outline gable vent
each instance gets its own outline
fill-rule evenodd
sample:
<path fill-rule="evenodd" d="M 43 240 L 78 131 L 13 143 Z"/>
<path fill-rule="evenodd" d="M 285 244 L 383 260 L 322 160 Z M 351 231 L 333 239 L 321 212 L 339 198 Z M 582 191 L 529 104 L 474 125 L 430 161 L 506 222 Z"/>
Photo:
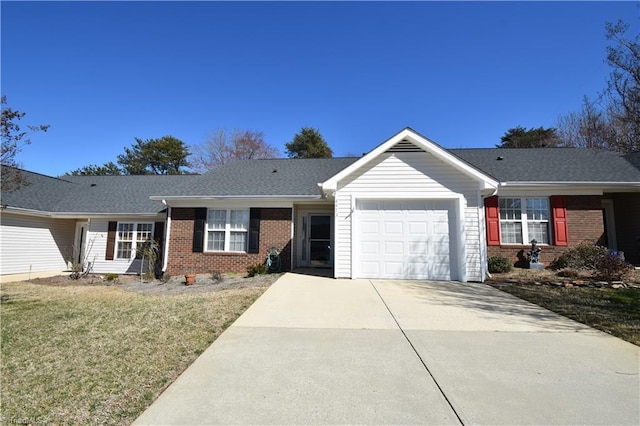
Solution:
<path fill-rule="evenodd" d="M 390 148 L 385 152 L 389 153 L 393 153 L 412 152 L 426 152 L 421 148 L 408 141 L 403 141 L 399 142 Z"/>

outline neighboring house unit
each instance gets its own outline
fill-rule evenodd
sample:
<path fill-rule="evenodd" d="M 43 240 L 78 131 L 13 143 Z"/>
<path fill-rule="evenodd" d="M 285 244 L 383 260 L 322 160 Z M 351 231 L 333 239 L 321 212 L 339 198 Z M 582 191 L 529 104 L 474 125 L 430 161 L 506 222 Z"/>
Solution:
<path fill-rule="evenodd" d="M 572 148 L 515 149 L 445 149 L 407 127 L 360 158 L 239 160 L 200 176 L 164 176 L 66 177 L 58 179 L 26 172 L 31 185 L 2 196 L 2 274 L 64 268 L 67 258 L 91 262 L 93 272 L 137 273 L 136 245 L 152 237 L 162 245 L 162 269 L 168 274 L 245 271 L 248 265 L 264 262 L 269 248 L 280 251 L 284 270 L 308 267 L 332 268 L 335 278 L 392 278 L 483 281 L 487 272 L 487 258 L 497 253 L 522 264 L 534 238 L 542 249 L 542 261 L 547 264 L 568 247 L 589 240 L 624 252 L 628 261 L 640 264 L 640 157 Z"/>

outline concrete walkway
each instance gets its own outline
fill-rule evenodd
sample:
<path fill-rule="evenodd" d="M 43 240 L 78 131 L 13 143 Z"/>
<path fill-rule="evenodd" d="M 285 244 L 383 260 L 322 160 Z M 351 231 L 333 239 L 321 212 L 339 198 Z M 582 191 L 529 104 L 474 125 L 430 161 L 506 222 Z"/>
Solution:
<path fill-rule="evenodd" d="M 572 321 L 484 285 L 467 283 L 359 280 L 337 280 L 286 273 L 172 384 L 134 424 L 450 424 L 640 424 L 640 348 Z"/>

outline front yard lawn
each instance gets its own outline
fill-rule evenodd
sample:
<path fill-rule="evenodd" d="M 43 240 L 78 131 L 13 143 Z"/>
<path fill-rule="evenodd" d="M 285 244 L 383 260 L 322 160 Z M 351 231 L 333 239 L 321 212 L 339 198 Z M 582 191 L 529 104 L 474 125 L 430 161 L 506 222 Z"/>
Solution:
<path fill-rule="evenodd" d="M 489 284 L 501 290 L 592 327 L 603 331 L 632 343 L 640 346 L 640 288 L 613 289 L 609 288 L 573 287 L 563 287 L 548 285 L 518 284 L 516 283 L 504 284 L 489 281 Z"/>
<path fill-rule="evenodd" d="M 2 396 L 0 410 L 2 424 L 129 424 L 244 311 L 265 291 L 268 286 L 233 288 L 217 291 L 163 295 L 135 293 L 116 286 L 77 284 L 57 286 L 28 283 L 6 283 L 1 287 L 1 362 Z"/>

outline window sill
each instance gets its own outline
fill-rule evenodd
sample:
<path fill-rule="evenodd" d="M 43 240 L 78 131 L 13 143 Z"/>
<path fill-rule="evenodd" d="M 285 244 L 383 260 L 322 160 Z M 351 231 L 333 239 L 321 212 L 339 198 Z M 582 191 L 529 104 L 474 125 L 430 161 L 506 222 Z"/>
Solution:
<path fill-rule="evenodd" d="M 209 256 L 243 256 L 245 257 L 249 254 L 246 252 L 235 252 L 215 251 L 204 251 L 203 254 Z"/>
<path fill-rule="evenodd" d="M 507 248 L 514 249 L 512 248 L 523 249 L 529 249 L 531 248 L 531 244 L 517 244 L 519 243 L 512 244 L 506 243 L 502 243 L 498 246 L 494 246 L 494 247 Z M 540 247 L 555 247 L 554 245 L 546 244 L 542 244 L 540 243 L 535 246 Z"/>

